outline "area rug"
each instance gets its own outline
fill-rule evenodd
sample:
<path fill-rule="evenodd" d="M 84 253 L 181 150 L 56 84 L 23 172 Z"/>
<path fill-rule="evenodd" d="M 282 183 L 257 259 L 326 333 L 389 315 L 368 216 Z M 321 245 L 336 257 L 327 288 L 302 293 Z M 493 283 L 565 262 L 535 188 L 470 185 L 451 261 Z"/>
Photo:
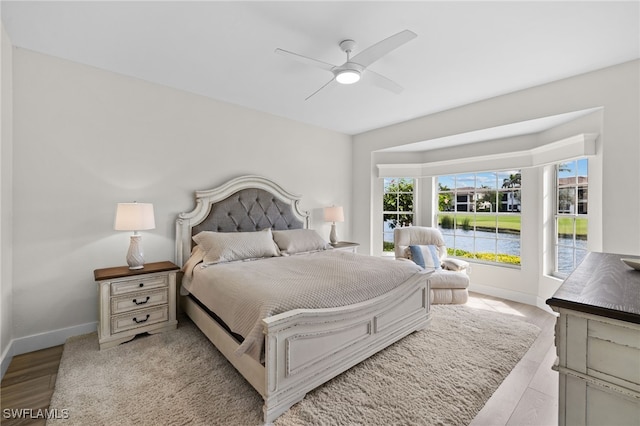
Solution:
<path fill-rule="evenodd" d="M 432 307 L 433 319 L 429 328 L 412 334 L 309 393 L 305 398 L 276 420 L 274 425 L 465 425 L 469 423 L 528 349 L 540 331 L 538 327 L 515 316 L 459 305 L 455 306 L 437 305 Z M 185 319 L 176 330 L 139 338 L 111 349 L 99 351 L 96 333 L 75 337 L 66 341 L 50 409 L 67 410 L 68 419 L 48 420 L 47 425 L 262 425 L 262 399 L 258 394 L 190 321 Z"/>

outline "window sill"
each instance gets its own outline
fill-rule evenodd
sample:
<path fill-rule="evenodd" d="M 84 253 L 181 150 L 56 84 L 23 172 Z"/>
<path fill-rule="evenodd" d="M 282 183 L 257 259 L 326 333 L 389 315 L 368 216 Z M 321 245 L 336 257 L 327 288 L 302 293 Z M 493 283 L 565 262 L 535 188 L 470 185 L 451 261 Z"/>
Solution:
<path fill-rule="evenodd" d="M 553 274 L 544 274 L 544 277 L 550 279 L 558 281 L 561 283 L 570 275 L 568 274 L 565 276 Z"/>
<path fill-rule="evenodd" d="M 452 256 L 448 256 L 448 257 L 465 261 L 472 265 L 480 265 L 489 266 L 500 267 L 519 270 L 521 269 L 522 265 L 517 265 L 505 263 L 490 262 L 469 258 Z"/>

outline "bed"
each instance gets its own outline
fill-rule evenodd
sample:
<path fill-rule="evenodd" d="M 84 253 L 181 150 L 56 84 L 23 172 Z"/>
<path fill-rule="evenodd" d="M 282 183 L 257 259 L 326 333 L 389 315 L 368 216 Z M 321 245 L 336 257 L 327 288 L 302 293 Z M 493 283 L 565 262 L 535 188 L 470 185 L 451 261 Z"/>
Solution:
<path fill-rule="evenodd" d="M 227 359 L 259 393 L 264 400 L 263 413 L 265 423 L 270 423 L 313 389 L 414 331 L 427 327 L 430 317 L 428 272 L 409 266 L 409 262 L 399 262 L 326 248 L 293 253 L 297 236 L 313 234 L 308 228 L 309 214 L 299 208 L 300 196 L 290 193 L 271 180 L 258 176 L 241 176 L 214 189 L 195 192 L 196 204 L 192 211 L 180 214 L 176 221 L 176 259 L 184 271 L 181 301 L 182 309 Z M 257 253 L 241 260 L 226 256 L 234 249 L 218 251 L 219 241 L 231 241 L 228 246 L 233 248 L 236 241 L 244 241 L 238 246 L 249 247 Z M 272 253 L 260 242 L 272 237 L 276 253 Z M 307 297 L 302 291 L 305 287 L 322 296 Z M 383 278 L 382 269 L 392 270 L 388 278 Z M 289 283 L 289 287 L 278 289 L 279 283 Z M 297 295 L 284 297 L 292 288 Z M 245 284 L 249 290 L 239 295 Z M 325 292 L 334 296 L 324 299 Z M 208 294 L 214 287 L 218 293 Z M 350 280 L 357 276 L 358 283 Z"/>

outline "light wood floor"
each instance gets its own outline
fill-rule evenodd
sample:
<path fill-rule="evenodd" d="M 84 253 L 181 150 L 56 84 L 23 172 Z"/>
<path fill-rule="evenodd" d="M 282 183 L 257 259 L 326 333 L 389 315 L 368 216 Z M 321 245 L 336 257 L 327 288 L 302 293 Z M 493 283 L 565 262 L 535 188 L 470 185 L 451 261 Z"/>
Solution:
<path fill-rule="evenodd" d="M 557 425 L 558 409 L 558 374 L 550 369 L 555 358 L 554 337 L 555 316 L 535 307 L 479 294 L 471 294 L 468 305 L 475 308 L 508 313 L 519 316 L 541 328 L 541 333 L 523 358 L 492 396 L 470 425 L 476 426 L 524 425 L 546 426 Z M 62 346 L 55 347 L 14 357 L 1 383 L 0 393 L 2 413 L 0 423 L 4 425 L 45 425 L 45 420 L 4 419 L 4 409 L 19 409 L 30 408 L 35 410 L 48 408 L 53 391 L 62 352 Z"/>

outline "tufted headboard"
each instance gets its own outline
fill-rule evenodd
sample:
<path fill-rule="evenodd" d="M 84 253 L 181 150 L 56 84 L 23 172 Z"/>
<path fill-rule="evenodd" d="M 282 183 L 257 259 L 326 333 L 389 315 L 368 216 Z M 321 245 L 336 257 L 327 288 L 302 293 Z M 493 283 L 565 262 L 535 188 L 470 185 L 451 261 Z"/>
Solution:
<path fill-rule="evenodd" d="M 269 228 L 276 230 L 298 229 L 308 227 L 308 213 L 299 209 L 300 196 L 290 193 L 271 180 L 259 176 L 249 175 L 236 178 L 214 189 L 201 191 L 196 191 L 196 206 L 191 212 L 181 213 L 176 221 L 176 261 L 179 266 L 183 265 L 190 255 L 192 247 L 192 236 L 204 230 L 220 232 L 251 232 Z"/>

